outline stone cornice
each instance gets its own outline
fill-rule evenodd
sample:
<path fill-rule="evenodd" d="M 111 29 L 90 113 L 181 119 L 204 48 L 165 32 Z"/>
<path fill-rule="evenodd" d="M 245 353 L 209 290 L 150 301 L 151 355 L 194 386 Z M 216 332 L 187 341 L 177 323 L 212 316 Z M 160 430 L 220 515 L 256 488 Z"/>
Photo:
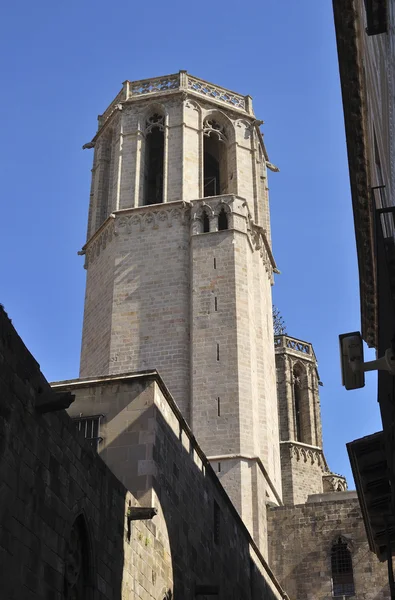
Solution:
<path fill-rule="evenodd" d="M 177 201 L 117 210 L 112 213 L 86 243 L 78 254 L 86 257 L 84 266 L 86 269 L 115 236 L 122 232 L 130 233 L 134 230 L 142 232 L 148 229 L 157 229 L 162 226 L 172 227 L 175 222 L 183 225 L 190 224 L 190 210 L 198 204 L 209 206 L 209 200 L 219 205 L 226 204 L 232 212 L 231 206 L 236 198 L 245 202 L 244 198 L 229 194 L 222 196 L 190 201 Z M 246 219 L 246 231 L 242 232 L 248 237 L 253 251 L 258 251 L 272 281 L 274 273 L 279 273 L 276 265 L 265 230 L 253 223 L 246 203 L 247 215 L 238 215 Z"/>
<path fill-rule="evenodd" d="M 149 228 L 154 229 L 158 228 L 160 224 L 165 224 L 170 227 L 176 222 L 183 224 L 189 224 L 189 218 L 187 218 L 190 208 L 189 203 L 182 201 L 165 203 L 118 210 L 113 212 L 87 242 L 78 254 L 85 255 L 85 262 L 84 267 L 87 268 L 92 262 L 107 246 L 112 240 L 114 236 L 123 231 L 130 233 L 132 229 L 137 227 L 138 231 L 143 231 Z"/>
<path fill-rule="evenodd" d="M 261 471 L 279 505 L 283 504 L 281 499 L 267 472 L 265 467 L 260 457 L 255 455 L 249 455 L 239 453 L 235 454 L 224 454 L 220 455 L 208 456 L 207 459 L 211 462 L 223 461 L 230 460 L 234 460 L 238 459 L 243 460 L 256 462 L 256 463 Z"/>
<path fill-rule="evenodd" d="M 280 447 L 288 447 L 291 458 L 295 457 L 297 461 L 310 462 L 310 464 L 318 464 L 324 473 L 329 474 L 329 470 L 322 448 L 315 446 L 296 441 L 289 440 L 280 442 Z"/>
<path fill-rule="evenodd" d="M 368 147 L 367 130 L 366 96 L 361 49 L 359 43 L 359 36 L 364 28 L 360 22 L 355 0 L 333 0 L 334 15 L 344 115 L 355 230 L 359 270 L 362 334 L 369 346 L 377 346 L 377 290 L 375 264 L 373 206 L 367 147 Z"/>

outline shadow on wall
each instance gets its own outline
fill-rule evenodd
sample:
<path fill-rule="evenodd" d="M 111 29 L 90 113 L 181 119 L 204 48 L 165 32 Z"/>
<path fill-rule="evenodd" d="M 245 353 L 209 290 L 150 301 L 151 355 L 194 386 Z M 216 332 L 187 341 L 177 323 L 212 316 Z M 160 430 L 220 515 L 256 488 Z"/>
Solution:
<path fill-rule="evenodd" d="M 311 597 L 330 600 L 334 597 L 356 597 L 360 600 L 389 600 L 391 596 L 387 581 L 387 568 L 385 563 L 380 563 L 375 555 L 370 552 L 358 499 L 353 498 L 321 502 L 313 502 L 302 505 L 279 507 L 268 510 L 269 522 L 270 548 L 269 557 L 274 570 L 281 583 L 287 590 L 291 598 L 306 598 Z"/>
<path fill-rule="evenodd" d="M 184 598 L 238 600 L 273 600 L 286 597 L 252 540 L 214 472 L 182 419 L 178 420 L 163 397 L 158 404 L 149 402 L 144 394 L 137 394 L 135 388 L 128 392 L 128 404 L 121 410 L 114 410 L 106 415 L 107 422 L 117 422 L 118 436 L 111 436 L 111 442 L 101 454 L 115 472 L 119 468 L 122 472 L 117 473 L 137 499 L 146 507 L 150 505 L 158 508 L 158 515 L 147 525 L 150 531 L 148 544 L 154 547 L 154 563 L 150 562 L 145 565 L 157 589 L 163 591 L 155 596 L 159 600 L 176 600 Z M 125 397 L 126 383 L 114 385 L 110 380 L 111 392 L 105 392 L 107 402 L 112 394 Z M 151 397 L 158 392 L 157 383 L 151 379 L 149 384 Z M 131 546 L 138 544 L 138 532 L 131 529 Z M 97 398 L 101 393 L 90 391 Z M 116 407 L 115 398 L 109 406 Z M 129 459 L 129 467 L 126 461 L 126 455 Z M 120 422 L 124 427 L 118 429 Z"/>
<path fill-rule="evenodd" d="M 285 597 L 266 565 L 259 557 L 247 532 L 210 466 L 202 461 L 196 446 L 180 425 L 178 436 L 155 405 L 148 407 L 133 424 L 133 434 L 137 431 L 148 439 L 154 431 L 151 462 L 152 488 L 159 514 L 150 521 L 132 521 L 129 542 L 126 514 L 129 503 L 136 507 L 136 501 L 82 436 L 63 409 L 73 400 L 67 390 L 54 392 L 43 377 L 36 362 L 25 347 L 4 312 L 0 309 L 0 376 L 2 395 L 0 410 L 0 596 L 2 600 L 127 600 L 142 598 L 149 600 L 179 600 L 186 598 L 269 600 Z M 126 428 L 114 441 L 114 448 L 129 442 L 128 451 L 132 449 L 132 462 L 136 460 Z"/>
<path fill-rule="evenodd" d="M 63 409 L 73 399 L 67 394 L 55 394 L 40 372 L 39 366 L 23 344 L 4 311 L 0 308 L 0 381 L 1 385 L 0 426 L 0 594 L 1 600 L 41 600 L 74 599 L 95 600 L 100 589 L 100 598 L 121 599 L 124 570 L 124 552 L 123 539 L 127 491 L 88 444 L 76 433 L 75 426 Z"/>

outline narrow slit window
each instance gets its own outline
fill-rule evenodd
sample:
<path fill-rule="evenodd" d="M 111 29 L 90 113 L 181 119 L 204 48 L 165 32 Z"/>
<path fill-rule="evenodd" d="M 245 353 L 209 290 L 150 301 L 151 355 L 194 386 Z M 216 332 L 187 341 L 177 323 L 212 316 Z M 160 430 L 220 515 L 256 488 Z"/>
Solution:
<path fill-rule="evenodd" d="M 220 397 L 217 397 L 217 412 L 218 416 L 221 416 L 221 412 Z"/>
<path fill-rule="evenodd" d="M 217 268 L 216 263 L 216 259 L 215 257 L 213 261 L 214 267 L 215 270 Z"/>
<path fill-rule="evenodd" d="M 217 343 L 216 348 L 217 361 L 221 360 L 220 359 L 220 352 L 219 343 Z"/>
<path fill-rule="evenodd" d="M 221 464 L 222 463 L 218 462 L 218 472 L 221 472 Z"/>
<path fill-rule="evenodd" d="M 214 300 L 214 305 L 215 311 L 218 311 L 218 304 L 217 297 L 215 297 Z"/>

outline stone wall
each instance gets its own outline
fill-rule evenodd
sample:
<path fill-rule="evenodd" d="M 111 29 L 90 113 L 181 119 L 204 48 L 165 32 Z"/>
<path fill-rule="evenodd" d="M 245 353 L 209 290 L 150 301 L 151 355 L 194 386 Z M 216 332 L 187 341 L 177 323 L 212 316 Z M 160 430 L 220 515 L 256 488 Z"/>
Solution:
<path fill-rule="evenodd" d="M 281 464 L 283 487 L 283 502 L 285 505 L 294 504 L 300 504 L 306 502 L 309 495 L 323 492 L 323 475 L 326 471 L 325 459 L 321 450 L 316 448 L 294 442 L 283 442 L 280 444 L 281 456 Z"/>
<path fill-rule="evenodd" d="M 194 580 L 202 585 L 220 586 L 220 598 L 248 598 L 251 583 L 249 561 L 255 564 L 254 570 L 263 573 L 254 582 L 257 589 L 267 585 L 276 596 L 278 592 L 266 563 L 182 416 L 157 374 L 157 372 L 104 377 L 91 381 L 78 380 L 53 384 L 56 390 L 71 391 L 77 398 L 68 411 L 72 417 L 103 414 L 100 435 L 103 439 L 99 447 L 100 455 L 119 478 L 144 506 L 154 505 L 160 513 L 154 520 L 163 539 L 169 538 L 169 550 L 178 578 L 173 585 L 186 599 Z M 256 501 L 266 502 L 265 489 Z M 240 461 L 236 461 L 235 472 L 239 477 Z M 265 518 L 259 522 L 266 535 Z M 249 473 L 249 486 L 256 474 Z M 219 526 L 219 538 L 216 542 L 216 531 Z"/>
<path fill-rule="evenodd" d="M 341 535 L 346 539 L 351 549 L 355 589 L 355 597 L 359 600 L 386 600 L 390 598 L 386 564 L 380 563 L 374 554 L 369 549 L 360 508 L 355 492 L 340 492 L 333 494 L 324 494 L 311 496 L 307 504 L 290 507 L 277 507 L 268 510 L 269 546 L 269 561 L 276 575 L 291 597 L 300 600 L 332 600 L 331 548 L 334 541 Z"/>
<path fill-rule="evenodd" d="M 81 568 L 83 597 L 91 600 L 154 599 L 163 598 L 162 592 L 173 588 L 173 576 L 170 558 L 161 539 L 155 534 L 156 528 L 152 521 L 134 521 L 129 541 L 127 535 L 126 513 L 128 505 L 137 506 L 136 500 L 116 478 L 97 454 L 76 430 L 75 426 L 64 410 L 44 413 L 60 401 L 39 371 L 39 366 L 18 337 L 4 311 L 0 308 L 0 380 L 1 386 L 0 431 L 0 597 L 4 600 L 60 600 L 71 586 L 78 571 L 78 547 L 83 553 Z"/>
<path fill-rule="evenodd" d="M 92 241 L 86 252 L 87 280 L 80 376 L 85 377 L 156 368 L 163 376 L 187 418 L 189 418 L 189 357 L 190 350 L 189 335 L 189 213 L 181 203 L 160 204 L 155 211 L 150 206 L 119 212 L 105 225 L 105 230 Z"/>
<path fill-rule="evenodd" d="M 158 514 L 132 520 L 128 531 L 127 511 L 130 504 L 135 513 L 142 509 L 135 497 L 115 476 L 89 443 L 76 429 L 76 425 L 61 407 L 70 403 L 72 396 L 59 386 L 52 390 L 40 372 L 39 366 L 20 340 L 2 308 L 0 314 L 0 381 L 2 392 L 0 415 L 0 594 L 1 600 L 60 600 L 68 596 L 74 583 L 85 600 L 169 600 L 173 598 L 206 598 L 206 593 L 219 599 L 274 600 L 286 597 L 249 535 L 175 405 L 168 404 L 155 381 L 123 385 L 113 382 L 96 387 L 96 398 L 109 392 L 114 403 L 127 402 L 121 418 L 127 425 L 112 442 L 121 449 L 128 443 L 129 466 L 137 465 L 137 478 L 141 477 L 151 489 L 147 508 L 154 506 Z M 119 466 L 125 466 L 118 452 Z M 132 423 L 125 418 L 129 413 Z"/>

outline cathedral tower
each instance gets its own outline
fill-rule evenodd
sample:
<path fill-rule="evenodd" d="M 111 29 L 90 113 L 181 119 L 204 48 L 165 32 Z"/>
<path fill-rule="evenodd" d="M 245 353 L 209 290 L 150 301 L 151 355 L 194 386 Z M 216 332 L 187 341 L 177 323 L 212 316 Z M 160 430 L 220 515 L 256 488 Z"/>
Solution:
<path fill-rule="evenodd" d="M 275 336 L 275 344 L 280 433 L 280 444 L 283 498 L 284 504 L 300 504 L 306 502 L 309 495 L 326 492 L 347 490 L 347 486 L 344 478 L 329 471 L 322 448 L 322 432 L 320 403 L 318 390 L 319 382 L 316 357 L 311 344 L 285 335 Z"/>
<path fill-rule="evenodd" d="M 271 249 L 267 178 L 267 155 L 250 97 L 231 92 L 182 72 L 155 79 L 125 83 L 119 94 L 100 118 L 97 135 L 84 147 L 95 148 L 87 239 L 85 249 L 87 277 L 80 378 L 153 369 L 158 370 L 220 478 L 231 499 L 261 547 L 266 543 L 266 501 L 281 502 L 281 483 L 271 293 L 275 264 Z"/>

